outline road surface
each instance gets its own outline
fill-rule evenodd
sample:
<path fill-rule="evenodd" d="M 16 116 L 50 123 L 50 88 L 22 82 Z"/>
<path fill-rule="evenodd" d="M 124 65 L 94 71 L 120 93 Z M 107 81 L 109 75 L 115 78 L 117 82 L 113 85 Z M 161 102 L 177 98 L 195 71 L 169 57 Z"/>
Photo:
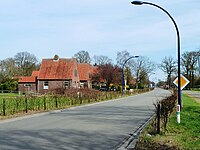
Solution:
<path fill-rule="evenodd" d="M 151 117 L 154 111 L 153 103 L 171 94 L 169 91 L 158 89 L 147 93 L 119 99 L 106 102 L 68 109 L 62 111 L 48 113 L 34 117 L 23 118 L 13 119 L 15 120 L 0 121 L 0 150 L 111 150 L 116 148 L 119 144 L 139 127 L 147 121 L 147 119 Z"/>

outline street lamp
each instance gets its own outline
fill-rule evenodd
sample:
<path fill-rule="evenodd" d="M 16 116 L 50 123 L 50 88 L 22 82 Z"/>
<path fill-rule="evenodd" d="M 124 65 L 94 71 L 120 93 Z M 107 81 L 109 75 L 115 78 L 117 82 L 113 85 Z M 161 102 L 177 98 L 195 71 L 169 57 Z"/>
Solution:
<path fill-rule="evenodd" d="M 124 69 L 125 65 L 127 62 L 129 60 L 133 58 L 138 58 L 140 56 L 132 56 L 125 60 L 124 64 L 123 62 L 122 71 L 122 95 L 124 92 L 124 86 L 125 88 L 124 81 Z"/>
<path fill-rule="evenodd" d="M 178 51 L 178 103 L 180 106 L 181 107 L 182 107 L 181 96 L 181 78 L 180 73 L 181 75 L 180 66 L 180 36 L 178 27 L 175 21 L 171 15 L 166 10 L 160 6 L 149 2 L 138 1 L 135 1 L 131 2 L 132 4 L 137 5 L 141 5 L 145 4 L 154 6 L 162 10 L 163 11 L 169 16 L 173 23 L 175 27 L 177 35 L 177 43 L 178 49 L 177 47 Z"/>

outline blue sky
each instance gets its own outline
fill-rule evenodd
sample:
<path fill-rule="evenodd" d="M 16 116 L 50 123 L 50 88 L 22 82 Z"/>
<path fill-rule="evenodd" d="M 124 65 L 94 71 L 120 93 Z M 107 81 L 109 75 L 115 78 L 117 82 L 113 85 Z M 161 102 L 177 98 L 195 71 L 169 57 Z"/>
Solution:
<path fill-rule="evenodd" d="M 131 0 L 83 0 L 79 1 L 59 0 L 0 0 L 0 60 L 5 58 L 12 57 L 18 52 L 27 51 L 36 55 L 39 60 L 43 58 L 50 58 L 57 54 L 61 57 L 71 57 L 79 51 L 84 50 L 88 51 L 92 57 L 95 55 L 105 55 L 115 60 L 118 51 L 126 50 L 133 55 L 137 55 L 146 56 L 156 63 L 160 63 L 165 56 L 170 56 L 177 57 L 176 33 L 173 24 L 167 15 L 159 9 L 148 5 L 136 6 L 130 4 Z M 200 49 L 200 0 L 152 0 L 148 2 L 156 3 L 164 8 L 173 16 L 177 23 L 181 34 L 181 53 L 194 50 Z M 152 78 L 159 78 L 157 73 Z"/>

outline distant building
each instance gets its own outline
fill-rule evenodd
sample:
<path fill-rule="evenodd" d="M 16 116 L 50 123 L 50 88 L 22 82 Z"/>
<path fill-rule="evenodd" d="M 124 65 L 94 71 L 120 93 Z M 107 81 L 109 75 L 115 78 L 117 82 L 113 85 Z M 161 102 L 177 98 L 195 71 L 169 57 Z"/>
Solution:
<path fill-rule="evenodd" d="M 31 76 L 29 77 L 20 77 L 18 82 L 19 84 L 18 88 L 21 93 L 27 92 L 30 93 L 47 93 L 47 92 L 62 88 L 64 89 L 71 88 L 79 88 L 83 87 L 92 88 L 91 75 L 95 67 L 94 67 L 87 63 L 79 63 L 73 58 L 67 59 L 69 58 L 59 58 L 56 54 L 53 59 L 43 59 L 39 71 L 33 71 Z"/>

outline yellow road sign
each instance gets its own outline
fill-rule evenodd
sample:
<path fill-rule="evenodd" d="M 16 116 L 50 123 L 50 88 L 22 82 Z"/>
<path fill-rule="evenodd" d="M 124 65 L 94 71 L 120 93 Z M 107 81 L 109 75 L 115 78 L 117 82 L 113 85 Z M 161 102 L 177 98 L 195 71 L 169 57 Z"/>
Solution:
<path fill-rule="evenodd" d="M 180 76 L 181 80 L 181 91 L 186 85 L 187 87 L 187 85 L 190 81 L 185 77 L 182 75 Z M 178 87 L 178 76 L 174 81 L 173 83 Z"/>

